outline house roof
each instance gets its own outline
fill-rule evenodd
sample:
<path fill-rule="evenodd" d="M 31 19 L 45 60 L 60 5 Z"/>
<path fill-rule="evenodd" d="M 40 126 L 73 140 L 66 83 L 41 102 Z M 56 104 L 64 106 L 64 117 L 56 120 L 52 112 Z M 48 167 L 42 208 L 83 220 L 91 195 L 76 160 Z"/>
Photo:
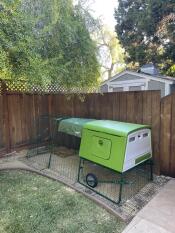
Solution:
<path fill-rule="evenodd" d="M 107 84 L 107 83 L 120 77 L 125 74 L 127 74 L 134 75 L 139 77 L 153 80 L 157 81 L 171 84 L 175 84 L 175 78 L 168 76 L 163 76 L 159 75 L 158 77 L 158 75 L 154 76 L 143 73 L 135 72 L 127 70 L 126 70 L 122 72 L 103 82 L 102 83 L 101 85 Z"/>

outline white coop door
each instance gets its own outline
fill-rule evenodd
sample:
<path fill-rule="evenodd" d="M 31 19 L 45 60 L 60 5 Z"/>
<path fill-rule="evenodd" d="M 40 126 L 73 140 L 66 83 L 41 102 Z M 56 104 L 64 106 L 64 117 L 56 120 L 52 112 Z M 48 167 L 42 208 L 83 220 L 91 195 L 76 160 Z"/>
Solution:
<path fill-rule="evenodd" d="M 125 171 L 135 166 L 135 160 L 145 154 L 150 153 L 152 156 L 151 138 L 151 130 L 149 129 L 141 129 L 143 130 L 139 130 L 133 133 L 128 136 L 126 150 L 125 155 L 125 159 L 123 167 L 123 171 Z"/>

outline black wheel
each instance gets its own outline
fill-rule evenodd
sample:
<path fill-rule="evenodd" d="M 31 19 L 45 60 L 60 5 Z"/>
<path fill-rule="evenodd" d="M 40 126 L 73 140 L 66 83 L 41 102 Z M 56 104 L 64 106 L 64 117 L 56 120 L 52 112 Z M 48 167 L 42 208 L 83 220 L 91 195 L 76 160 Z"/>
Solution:
<path fill-rule="evenodd" d="M 89 186 L 93 188 L 94 188 L 98 185 L 98 181 L 96 176 L 94 174 L 90 173 L 89 172 L 86 176 L 86 182 L 88 185 Z"/>

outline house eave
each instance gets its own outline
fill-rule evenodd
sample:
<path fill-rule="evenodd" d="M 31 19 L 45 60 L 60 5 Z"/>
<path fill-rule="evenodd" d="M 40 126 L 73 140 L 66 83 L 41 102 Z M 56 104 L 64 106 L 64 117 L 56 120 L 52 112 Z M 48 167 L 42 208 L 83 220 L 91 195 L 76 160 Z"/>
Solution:
<path fill-rule="evenodd" d="M 125 70 L 127 71 L 124 71 L 116 75 L 110 79 L 103 82 L 101 85 L 102 86 L 106 84 L 108 84 L 112 81 L 120 77 L 125 74 L 129 74 L 144 78 L 148 80 L 154 80 L 159 82 L 171 84 L 175 84 L 175 80 L 170 80 L 166 79 L 166 77 L 165 78 L 157 77 L 141 73 L 139 73 L 131 71 Z M 167 77 L 167 78 L 171 78 L 172 77 Z"/>

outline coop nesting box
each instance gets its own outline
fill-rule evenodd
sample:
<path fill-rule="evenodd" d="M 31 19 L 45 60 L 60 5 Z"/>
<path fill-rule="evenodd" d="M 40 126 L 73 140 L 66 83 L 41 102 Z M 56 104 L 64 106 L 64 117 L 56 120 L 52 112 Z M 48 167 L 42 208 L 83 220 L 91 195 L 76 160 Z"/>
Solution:
<path fill-rule="evenodd" d="M 151 138 L 151 130 L 149 126 L 145 125 L 134 124 L 114 121 L 106 120 L 96 120 L 85 124 L 83 128 L 80 150 L 79 154 L 81 158 L 88 160 L 116 171 L 122 173 L 151 158 L 152 157 Z"/>

